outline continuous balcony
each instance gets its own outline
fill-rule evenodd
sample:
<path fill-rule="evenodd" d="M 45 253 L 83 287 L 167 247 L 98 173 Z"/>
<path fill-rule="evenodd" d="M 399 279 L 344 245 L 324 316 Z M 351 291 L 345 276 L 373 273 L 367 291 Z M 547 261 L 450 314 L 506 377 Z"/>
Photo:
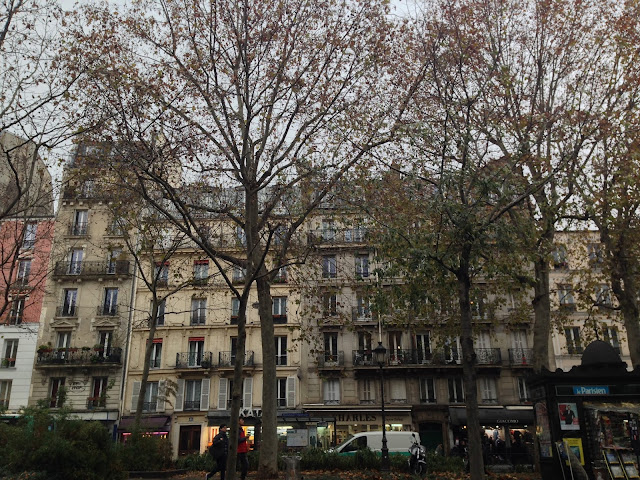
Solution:
<path fill-rule="evenodd" d="M 345 229 L 319 229 L 308 232 L 307 237 L 307 242 L 311 245 L 325 245 L 348 244 L 359 244 L 367 242 L 367 232 L 365 228 L 347 228 Z"/>
<path fill-rule="evenodd" d="M 183 352 L 176 354 L 176 368 L 200 368 L 205 369 L 210 368 L 214 366 L 212 362 L 213 356 L 212 352 L 195 353 L 197 352 Z"/>
<path fill-rule="evenodd" d="M 476 357 L 476 361 L 478 365 L 502 365 L 501 352 L 499 348 L 476 348 L 475 351 Z"/>
<path fill-rule="evenodd" d="M 398 349 L 386 353 L 385 365 L 390 367 L 399 366 L 436 366 L 459 365 L 461 362 L 461 357 L 457 350 L 444 349 L 432 352 L 422 350 L 408 349 Z M 357 367 L 362 366 L 367 367 L 374 366 L 378 366 L 372 350 L 353 350 L 353 365 Z M 496 353 L 492 352 L 493 357 L 487 353 L 487 360 L 495 360 Z M 498 350 L 497 355 L 499 358 L 499 349 L 487 349 L 490 350 Z"/>
<path fill-rule="evenodd" d="M 53 278 L 70 277 L 91 277 L 120 276 L 127 276 L 131 275 L 131 270 L 130 261 L 126 260 L 119 260 L 117 261 L 78 261 L 80 262 L 62 261 L 56 262 L 53 273 Z"/>
<path fill-rule="evenodd" d="M 515 349 L 509 349 L 509 362 L 511 366 L 533 367 L 533 349 L 523 348 L 517 348 Z"/>
<path fill-rule="evenodd" d="M 38 349 L 36 363 L 36 367 L 56 366 L 54 367 L 66 366 L 70 367 L 103 366 L 107 365 L 120 366 L 122 362 L 122 348 L 110 347 L 106 349 L 97 349 L 86 347 L 82 348 L 70 347 L 64 348 Z"/>

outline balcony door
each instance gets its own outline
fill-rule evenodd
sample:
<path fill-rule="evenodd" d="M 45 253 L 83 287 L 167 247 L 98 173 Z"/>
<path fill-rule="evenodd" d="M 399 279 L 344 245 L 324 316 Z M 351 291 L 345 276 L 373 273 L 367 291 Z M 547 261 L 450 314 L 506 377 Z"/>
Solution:
<path fill-rule="evenodd" d="M 431 360 L 431 350 L 430 332 L 416 334 L 415 339 L 416 343 L 417 359 L 418 363 L 423 364 L 429 363 Z"/>
<path fill-rule="evenodd" d="M 338 360 L 338 333 L 325 333 L 324 338 L 325 355 L 324 356 L 325 364 L 337 364 Z"/>

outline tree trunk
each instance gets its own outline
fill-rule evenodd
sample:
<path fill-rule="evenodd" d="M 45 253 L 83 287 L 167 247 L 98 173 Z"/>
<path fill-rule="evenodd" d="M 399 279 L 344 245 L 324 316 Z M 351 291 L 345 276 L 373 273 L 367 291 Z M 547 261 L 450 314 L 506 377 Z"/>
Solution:
<path fill-rule="evenodd" d="M 640 366 L 640 318 L 637 299 L 638 293 L 635 280 L 632 275 L 625 273 L 618 275 L 619 272 L 625 272 L 629 265 L 622 265 L 621 268 L 616 268 L 612 269 L 611 279 L 612 289 L 619 303 L 627 336 L 627 342 L 629 349 L 632 366 L 635 368 Z"/>
<path fill-rule="evenodd" d="M 463 267 L 457 275 L 458 281 L 458 289 L 460 310 L 462 359 L 464 390 L 466 409 L 468 441 L 468 448 L 470 475 L 471 480 L 484 480 L 484 466 L 478 410 L 477 387 L 477 381 L 475 368 L 476 358 L 473 343 L 473 331 L 470 298 L 471 283 L 468 272 L 468 268 Z"/>
<path fill-rule="evenodd" d="M 540 372 L 542 367 L 549 368 L 549 350 L 551 330 L 551 315 L 550 294 L 549 263 L 545 256 L 538 256 L 534 263 L 534 272 L 535 276 L 534 291 L 534 297 L 532 301 L 534 312 L 533 345 L 533 364 L 535 372 Z"/>
<path fill-rule="evenodd" d="M 263 367 L 262 416 L 262 443 L 260 448 L 259 473 L 259 478 L 278 478 L 277 461 L 278 446 L 277 429 L 276 375 L 276 362 L 275 341 L 272 308 L 272 299 L 269 282 L 265 274 L 267 269 L 262 265 L 261 274 L 257 280 L 257 288 L 258 292 L 261 330 Z"/>
<path fill-rule="evenodd" d="M 153 296 L 151 315 L 149 322 L 150 327 L 147 339 L 143 364 L 143 369 L 139 394 L 136 409 L 134 421 L 133 434 L 139 434 L 140 424 L 143 412 L 144 400 L 146 395 L 147 385 L 150 367 L 150 360 L 153 347 L 153 338 L 154 338 L 157 325 L 156 319 L 160 302 L 158 300 L 156 295 Z"/>
<path fill-rule="evenodd" d="M 242 403 L 243 387 L 243 372 L 245 360 L 246 332 L 246 312 L 251 282 L 251 277 L 247 275 L 243 292 L 240 298 L 238 317 L 237 342 L 237 349 L 234 367 L 232 397 L 230 413 L 229 442 L 229 449 L 227 461 L 226 478 L 229 480 L 235 480 L 236 476 L 237 449 L 239 433 L 239 414 Z"/>

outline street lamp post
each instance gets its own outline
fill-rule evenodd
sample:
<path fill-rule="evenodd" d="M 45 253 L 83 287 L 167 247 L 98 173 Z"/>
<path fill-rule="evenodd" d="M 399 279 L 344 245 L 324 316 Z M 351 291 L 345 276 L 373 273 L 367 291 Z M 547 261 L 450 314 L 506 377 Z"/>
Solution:
<path fill-rule="evenodd" d="M 384 397 L 384 372 L 383 368 L 386 360 L 386 349 L 380 341 L 374 351 L 376 361 L 380 367 L 381 401 L 382 427 L 382 437 L 381 460 L 381 471 L 386 472 L 390 471 L 390 461 L 386 435 L 386 423 Z"/>

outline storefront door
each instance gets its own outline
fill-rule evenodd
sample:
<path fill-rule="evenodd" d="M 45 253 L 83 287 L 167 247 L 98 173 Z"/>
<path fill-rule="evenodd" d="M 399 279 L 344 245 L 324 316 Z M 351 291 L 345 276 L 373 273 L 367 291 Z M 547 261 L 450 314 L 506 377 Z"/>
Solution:
<path fill-rule="evenodd" d="M 201 426 L 188 425 L 188 426 L 180 426 L 179 449 L 178 454 L 181 456 L 196 453 L 200 453 Z"/>

